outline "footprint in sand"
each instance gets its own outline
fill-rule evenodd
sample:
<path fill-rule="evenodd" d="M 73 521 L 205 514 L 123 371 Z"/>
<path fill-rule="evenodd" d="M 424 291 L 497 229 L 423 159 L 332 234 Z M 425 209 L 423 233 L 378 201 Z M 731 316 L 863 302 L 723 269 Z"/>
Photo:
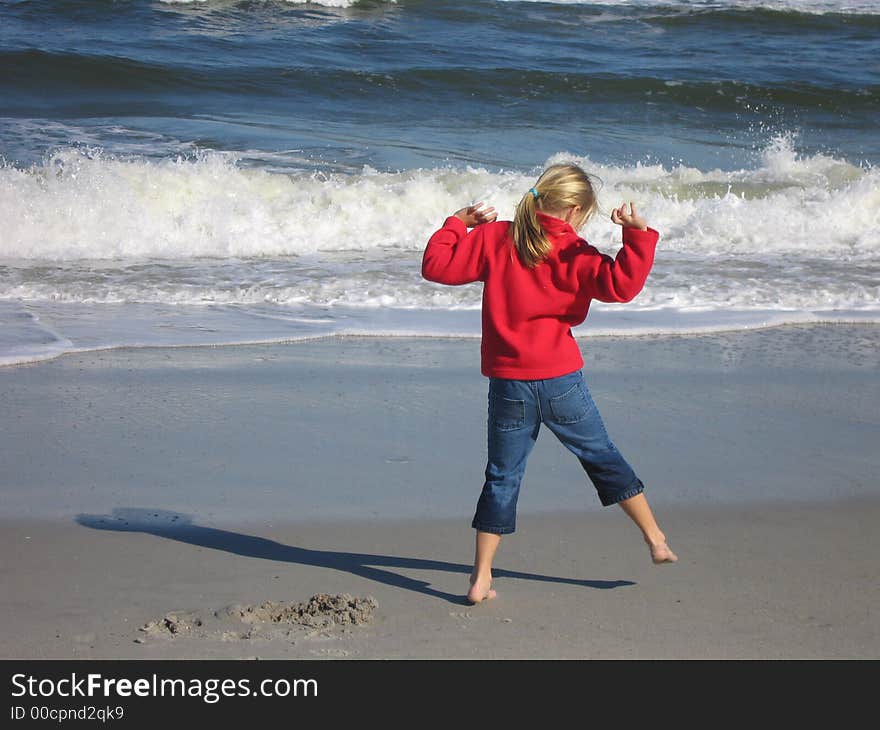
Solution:
<path fill-rule="evenodd" d="M 469 620 L 475 617 L 469 612 L 451 612 L 448 614 L 452 617 L 457 618 L 467 619 Z"/>

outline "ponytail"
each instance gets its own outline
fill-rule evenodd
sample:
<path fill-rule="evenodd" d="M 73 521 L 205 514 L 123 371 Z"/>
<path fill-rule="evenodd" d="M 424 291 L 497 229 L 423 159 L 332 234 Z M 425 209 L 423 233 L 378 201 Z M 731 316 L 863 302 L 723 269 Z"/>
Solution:
<path fill-rule="evenodd" d="M 595 194 L 590 177 L 579 167 L 573 164 L 558 164 L 548 167 L 535 184 L 522 198 L 516 208 L 512 229 L 513 246 L 522 264 L 528 268 L 534 268 L 548 256 L 554 247 L 537 217 L 538 210 L 551 215 L 578 205 L 581 213 L 572 228 L 579 229 L 593 213 L 597 206 Z"/>
<path fill-rule="evenodd" d="M 533 268 L 545 258 L 552 249 L 552 244 L 540 224 L 537 217 L 538 204 L 540 193 L 537 188 L 533 188 L 524 195 L 517 206 L 513 223 L 513 236 L 514 246 L 521 261 L 527 268 Z"/>

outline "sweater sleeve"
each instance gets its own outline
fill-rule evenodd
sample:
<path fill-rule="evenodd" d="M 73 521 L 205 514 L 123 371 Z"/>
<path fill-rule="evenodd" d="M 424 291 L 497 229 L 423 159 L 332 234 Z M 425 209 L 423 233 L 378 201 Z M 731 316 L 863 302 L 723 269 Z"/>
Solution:
<path fill-rule="evenodd" d="M 590 288 L 592 298 L 605 302 L 629 302 L 642 290 L 653 264 L 656 245 L 660 234 L 651 227 L 644 231 L 638 229 L 624 227 L 623 232 L 623 246 L 614 259 L 601 253 L 597 266 L 591 267 L 592 281 L 582 282 Z"/>
<path fill-rule="evenodd" d="M 455 216 L 450 216 L 444 223 L 443 227 L 434 233 L 429 240 L 423 256 L 422 265 L 422 276 L 427 280 L 443 284 L 458 285 L 483 280 L 484 260 L 483 252 L 484 234 L 484 225 L 477 226 L 469 232 L 463 222 Z"/>

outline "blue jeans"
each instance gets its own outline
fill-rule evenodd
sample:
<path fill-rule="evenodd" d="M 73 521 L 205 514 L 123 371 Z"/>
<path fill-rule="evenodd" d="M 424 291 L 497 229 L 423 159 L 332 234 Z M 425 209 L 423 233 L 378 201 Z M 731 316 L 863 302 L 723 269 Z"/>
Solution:
<path fill-rule="evenodd" d="M 643 484 L 609 438 L 580 370 L 566 375 L 550 379 L 526 381 L 490 378 L 488 418 L 488 457 L 483 488 L 472 524 L 477 530 L 499 534 L 514 533 L 519 490 L 528 459 L 543 422 L 566 447 L 576 455 L 596 489 L 602 506 L 612 505 L 644 491 Z"/>

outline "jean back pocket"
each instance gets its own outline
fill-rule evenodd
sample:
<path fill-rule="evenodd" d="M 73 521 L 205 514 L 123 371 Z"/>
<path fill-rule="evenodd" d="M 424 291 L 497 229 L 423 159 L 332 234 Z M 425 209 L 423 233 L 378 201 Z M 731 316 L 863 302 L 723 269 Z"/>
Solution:
<path fill-rule="evenodd" d="M 549 399 L 550 409 L 554 420 L 558 423 L 565 424 L 576 423 L 584 420 L 589 417 L 592 407 L 592 402 L 581 383 L 576 383 L 566 392 L 558 396 Z"/>
<path fill-rule="evenodd" d="M 511 430 L 515 430 L 523 427 L 525 420 L 525 400 L 511 399 L 498 395 L 492 394 L 489 400 L 489 415 L 490 423 L 500 430 L 504 431 Z"/>

